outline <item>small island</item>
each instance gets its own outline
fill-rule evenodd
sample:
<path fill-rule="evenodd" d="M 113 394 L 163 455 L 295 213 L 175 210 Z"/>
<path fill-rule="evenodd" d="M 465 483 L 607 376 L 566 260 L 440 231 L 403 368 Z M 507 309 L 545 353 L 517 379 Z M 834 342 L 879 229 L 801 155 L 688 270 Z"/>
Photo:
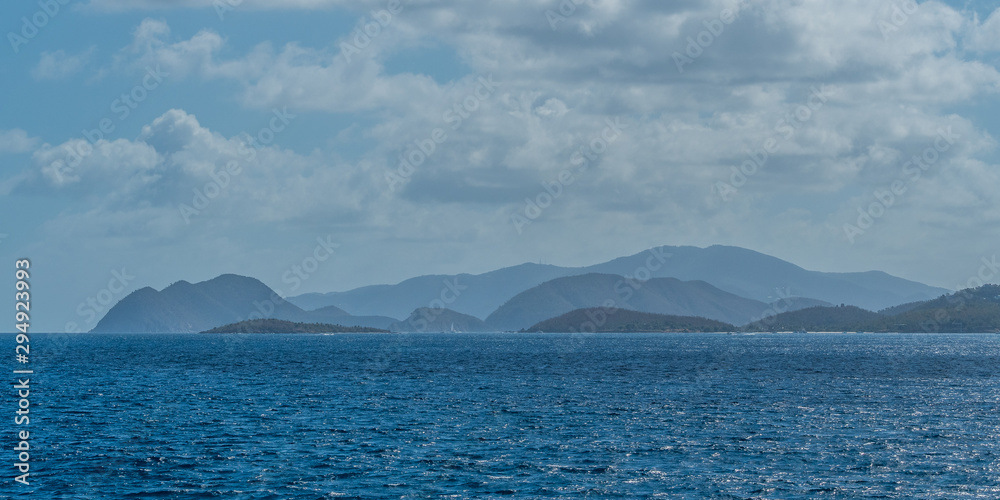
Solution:
<path fill-rule="evenodd" d="M 595 333 L 687 333 L 710 332 L 729 332 L 735 330 L 735 325 L 699 317 L 654 314 L 622 309 L 609 312 L 605 309 L 597 308 L 586 308 L 573 311 L 539 323 L 521 332 L 556 333 L 588 332 Z"/>
<path fill-rule="evenodd" d="M 348 326 L 320 323 L 303 323 L 272 319 L 254 319 L 228 324 L 205 331 L 200 333 L 391 333 L 387 330 L 374 328 L 354 326 Z"/>

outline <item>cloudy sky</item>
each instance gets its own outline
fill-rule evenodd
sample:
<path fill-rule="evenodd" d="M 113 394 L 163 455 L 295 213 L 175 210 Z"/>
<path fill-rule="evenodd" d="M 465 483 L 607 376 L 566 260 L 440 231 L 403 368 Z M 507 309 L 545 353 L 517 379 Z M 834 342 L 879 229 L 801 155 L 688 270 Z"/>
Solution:
<path fill-rule="evenodd" d="M 1000 163 L 995 136 L 1000 125 L 1000 10 L 993 1 L 771 0 L 508 0 L 503 2 L 264 0 L 52 0 L 4 3 L 0 129 L 0 259 L 32 258 L 34 331 L 89 330 L 108 303 L 143 285 L 161 288 L 177 280 L 200 281 L 226 272 L 254 276 L 286 295 L 395 282 L 426 273 L 483 272 L 528 261 L 567 265 L 592 264 L 659 245 L 736 245 L 758 250 L 818 271 L 876 270 L 953 289 L 975 275 L 983 260 L 1000 252 Z M 287 273 L 331 249 L 334 254 L 295 281 Z"/>

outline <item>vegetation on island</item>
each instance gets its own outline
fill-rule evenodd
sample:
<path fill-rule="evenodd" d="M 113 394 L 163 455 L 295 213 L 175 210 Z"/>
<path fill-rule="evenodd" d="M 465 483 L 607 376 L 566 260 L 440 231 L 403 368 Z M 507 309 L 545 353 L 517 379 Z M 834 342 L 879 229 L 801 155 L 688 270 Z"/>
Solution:
<path fill-rule="evenodd" d="M 748 331 L 837 331 L 950 333 L 1000 333 L 1000 285 L 985 285 L 944 295 L 932 300 L 909 303 L 885 309 L 876 313 L 852 306 L 814 307 L 776 315 L 750 324 L 741 329 Z"/>
<path fill-rule="evenodd" d="M 878 321 L 883 318 L 877 313 L 854 306 L 817 306 L 770 316 L 744 326 L 742 330 L 751 332 L 774 331 L 847 331 L 868 330 L 864 327 Z"/>
<path fill-rule="evenodd" d="M 641 312 L 622 309 L 587 308 L 575 310 L 557 317 L 540 322 L 522 331 L 529 332 L 556 333 L 589 332 L 601 333 L 624 332 L 669 332 L 673 333 L 694 332 L 725 332 L 734 331 L 735 327 L 730 324 L 700 317 L 667 315 Z"/>
<path fill-rule="evenodd" d="M 367 327 L 349 326 L 321 323 L 302 323 L 273 319 L 253 319 L 225 325 L 201 332 L 204 333 L 389 333 L 388 330 Z"/>

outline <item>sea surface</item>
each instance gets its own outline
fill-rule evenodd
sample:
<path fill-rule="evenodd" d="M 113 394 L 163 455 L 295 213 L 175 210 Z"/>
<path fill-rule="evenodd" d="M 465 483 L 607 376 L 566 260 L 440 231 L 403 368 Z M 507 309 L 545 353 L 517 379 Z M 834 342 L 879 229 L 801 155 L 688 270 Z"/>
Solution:
<path fill-rule="evenodd" d="M 31 425 L 12 426 L 16 400 L 11 389 L 3 402 L 1 498 L 89 499 L 564 498 L 1000 498 L 1000 335 L 856 334 L 629 334 L 77 335 L 34 335 L 31 341 Z M 14 431 L 26 428 L 32 432 L 30 487 L 13 483 Z M 15 338 L 2 337 L 12 354 Z"/>

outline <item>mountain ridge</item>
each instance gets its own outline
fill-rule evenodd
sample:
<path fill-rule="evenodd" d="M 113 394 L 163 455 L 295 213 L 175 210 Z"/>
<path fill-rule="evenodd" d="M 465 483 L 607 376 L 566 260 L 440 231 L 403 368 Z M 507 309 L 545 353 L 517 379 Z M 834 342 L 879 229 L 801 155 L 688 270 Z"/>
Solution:
<path fill-rule="evenodd" d="M 232 274 L 224 274 L 208 280 L 194 284 L 183 280 L 175 282 L 159 291 L 146 286 L 131 293 L 112 306 L 91 331 L 95 333 L 194 333 L 256 317 L 261 319 L 270 318 L 295 322 L 322 323 L 331 315 L 306 311 L 284 300 L 265 284 L 254 278 Z M 340 314 L 331 311 L 338 322 L 354 322 L 348 326 L 385 328 L 394 318 L 362 317 Z"/>
<path fill-rule="evenodd" d="M 630 280 L 620 275 L 593 273 L 554 279 L 520 293 L 503 304 L 485 320 L 488 325 L 501 330 L 518 330 L 577 309 L 601 307 L 677 316 L 696 316 L 731 324 L 744 324 L 761 315 L 768 308 L 768 304 L 728 293 L 702 281 L 682 281 L 675 278 L 653 278 L 647 281 Z"/>
<path fill-rule="evenodd" d="M 481 320 L 494 330 L 518 330 L 574 309 L 603 306 L 603 299 L 616 297 L 616 287 L 625 286 L 634 304 L 622 304 L 643 312 L 702 317 L 739 325 L 763 316 L 817 305 L 846 304 L 877 311 L 937 297 L 948 291 L 876 271 L 836 273 L 810 271 L 778 258 L 743 248 L 715 245 L 704 248 L 689 246 L 662 246 L 590 266 L 572 268 L 528 263 L 479 274 L 421 275 L 393 285 L 372 285 L 346 291 L 283 298 L 257 279 L 227 273 L 195 284 L 181 279 L 158 291 L 146 286 L 126 296 L 111 308 L 91 331 L 98 332 L 190 332 L 201 331 L 256 316 L 298 322 L 334 323 L 386 329 L 394 323 L 406 323 L 417 310 L 446 311 L 468 329 L 482 329 Z M 523 294 L 547 283 L 548 291 L 537 296 L 538 306 L 526 303 Z M 568 281 L 576 284 L 567 288 L 560 280 L 583 276 L 592 277 Z M 451 321 L 434 325 L 433 329 L 450 329 Z M 516 307 L 509 305 L 514 300 L 522 302 Z"/>
<path fill-rule="evenodd" d="M 483 319 L 516 294 L 550 280 L 562 277 L 596 273 L 632 276 L 640 279 L 673 277 L 684 281 L 701 280 L 732 294 L 768 303 L 790 295 L 835 304 L 843 303 L 876 310 L 918 300 L 929 300 L 949 291 L 893 276 L 881 271 L 838 273 L 810 271 L 782 259 L 739 247 L 713 245 L 705 248 L 690 246 L 660 246 L 598 264 L 580 267 L 565 267 L 528 263 L 503 268 L 477 275 L 470 274 L 417 276 L 393 285 L 371 285 L 341 292 L 313 293 L 289 297 L 289 301 L 307 310 L 324 305 L 335 305 L 353 314 L 376 314 L 403 318 L 414 309 L 428 306 L 450 287 L 461 289 L 445 306 L 458 312 Z"/>

